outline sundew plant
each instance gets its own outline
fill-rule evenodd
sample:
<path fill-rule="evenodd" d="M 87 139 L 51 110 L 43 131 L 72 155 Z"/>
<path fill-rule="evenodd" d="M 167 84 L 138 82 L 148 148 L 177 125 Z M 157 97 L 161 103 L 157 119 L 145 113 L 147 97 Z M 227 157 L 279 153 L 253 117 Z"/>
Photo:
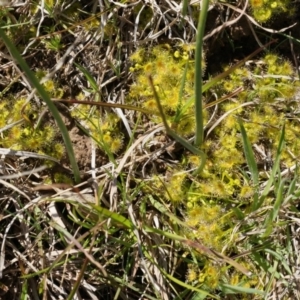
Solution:
<path fill-rule="evenodd" d="M 160 101 L 170 126 L 180 135 L 185 136 L 189 136 L 194 132 L 195 128 L 194 108 L 190 101 L 194 91 L 194 86 L 193 81 L 195 73 L 194 68 L 194 54 L 195 46 L 191 45 L 183 45 L 179 46 L 174 50 L 168 45 L 160 45 L 152 49 L 151 52 L 142 48 L 136 51 L 130 58 L 132 63 L 130 70 L 136 78 L 135 83 L 131 86 L 127 101 L 132 104 L 137 104 L 150 111 L 158 112 L 156 101 L 149 83 L 149 75 L 153 75 L 153 81 L 154 87 L 160 98 Z M 159 117 L 153 115 L 153 121 L 157 123 L 162 122 Z M 205 70 L 205 55 L 203 55 L 203 73 Z"/>
<path fill-rule="evenodd" d="M 285 127 L 285 147 L 280 154 L 282 168 L 295 167 L 295 158 L 300 156 L 297 133 L 300 129 L 297 121 L 289 117 L 291 111 L 296 104 L 299 86 L 294 69 L 289 61 L 274 53 L 269 52 L 260 57 L 259 63 L 248 63 L 234 70 L 214 87 L 213 91 L 220 97 L 239 89 L 238 95 L 221 102 L 216 110 L 211 109 L 208 101 L 204 99 L 204 104 L 207 108 L 204 113 L 206 124 L 209 118 L 214 118 L 213 125 L 207 127 L 207 132 L 203 146 L 207 155 L 207 160 L 203 171 L 195 177 L 188 171 L 200 165 L 200 157 L 187 152 L 183 154 L 180 165 L 169 170 L 168 180 L 154 176 L 151 181 L 151 187 L 145 187 L 145 191 L 149 191 L 175 207 L 182 207 L 186 223 L 192 230 L 183 229 L 184 234 L 190 239 L 200 241 L 210 248 L 229 255 L 240 249 L 247 250 L 247 246 L 240 244 L 241 232 L 236 231 L 241 215 L 247 215 L 253 211 L 253 203 L 259 192 L 259 187 L 247 173 L 247 162 L 245 157 L 239 119 L 243 121 L 248 140 L 254 149 L 259 171 L 259 180 L 263 182 L 270 171 L 278 151 L 283 124 Z M 158 122 L 156 101 L 146 79 L 149 74 L 153 75 L 155 88 L 170 124 L 178 133 L 189 137 L 193 134 L 195 126 L 193 111 L 194 107 L 189 101 L 193 91 L 193 69 L 190 65 L 191 51 L 185 58 L 185 52 L 171 51 L 163 46 L 154 47 L 152 52 L 141 49 L 133 54 L 131 71 L 135 73 L 135 81 L 131 87 L 128 99 L 135 102 L 156 113 L 151 118 L 154 122 Z M 260 290 L 262 286 L 257 275 L 246 277 L 238 272 L 233 273 L 227 268 L 222 268 L 196 253 L 195 259 L 201 266 L 190 263 L 187 275 L 187 281 L 192 284 L 196 284 L 209 291 L 219 288 L 225 284 L 238 285 L 246 289 L 253 288 Z M 255 262 L 241 258 L 239 263 L 256 275 Z M 271 204 L 272 198 L 268 197 L 261 207 L 266 215 L 268 211 L 267 206 Z M 177 125 L 174 121 L 178 114 L 180 118 Z M 250 231 L 253 227 L 243 228 Z M 179 49 L 185 49 L 184 45 Z"/>
<path fill-rule="evenodd" d="M 299 9 L 295 1 L 268 0 L 230 1 L 115 1 L 28 0 L 24 1 L 0 1 L 0 206 L 1 210 L 0 265 L 0 298 L 7 299 L 197 300 L 228 299 L 298 299 L 299 257 L 299 131 L 299 64 L 297 54 L 300 50 Z"/>

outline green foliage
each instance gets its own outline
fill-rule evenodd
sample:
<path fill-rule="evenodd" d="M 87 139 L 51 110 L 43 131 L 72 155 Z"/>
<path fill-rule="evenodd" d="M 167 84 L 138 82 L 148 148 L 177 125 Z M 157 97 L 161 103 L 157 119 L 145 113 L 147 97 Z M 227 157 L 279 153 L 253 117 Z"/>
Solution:
<path fill-rule="evenodd" d="M 87 129 L 87 133 L 96 141 L 99 147 L 105 150 L 109 151 L 113 153 L 117 153 L 123 146 L 123 135 L 120 131 L 119 124 L 119 119 L 117 115 L 113 113 L 107 113 L 103 114 L 98 110 L 94 108 L 96 107 L 91 108 L 87 105 L 80 104 L 72 109 L 71 115 L 83 124 L 85 129 Z"/>
<path fill-rule="evenodd" d="M 49 244 L 63 249 L 62 241 L 68 238 L 68 247 L 48 264 L 24 271 L 21 263 L 24 297 L 35 292 L 28 288 L 28 277 L 40 283 L 40 296 L 45 298 L 51 284 L 39 279 L 42 273 L 50 276 L 60 263 L 64 268 L 59 270 L 63 277 L 75 260 L 79 262 L 85 253 L 86 259 L 68 297 L 72 298 L 84 279 L 93 284 L 110 286 L 109 295 L 124 296 L 142 294 L 148 299 L 162 299 L 165 292 L 177 299 L 259 299 L 269 297 L 268 291 L 285 280 L 277 266 L 283 265 L 288 275 L 292 278 L 287 259 L 292 251 L 285 246 L 285 241 L 277 241 L 289 233 L 290 226 L 282 221 L 282 209 L 288 212 L 291 219 L 298 210 L 292 202 L 299 199 L 298 181 L 281 178 L 281 170 L 293 167 L 300 154 L 299 133 L 300 128 L 294 113 L 298 106 L 295 99 L 299 86 L 291 63 L 274 53 L 265 54 L 258 62 L 250 61 L 249 57 L 207 82 L 199 91 L 198 100 L 205 96 L 202 112 L 194 105 L 196 80 L 201 78 L 195 70 L 195 45 L 161 45 L 151 48 L 148 43 L 146 48 L 139 48 L 131 57 L 130 78 L 133 82 L 126 101 L 154 113 L 141 116 L 159 124 L 165 114 L 169 126 L 180 138 L 166 130 L 167 135 L 182 145 L 186 151 L 167 149 L 176 162 L 164 161 L 167 171 L 157 168 L 157 161 L 153 160 L 153 169 L 143 168 L 143 178 L 139 178 L 144 157 L 137 157 L 138 165 L 134 163 L 138 148 L 129 148 L 132 159 L 129 169 L 125 166 L 115 174 L 104 167 L 107 177 L 101 181 L 96 177 L 99 188 L 91 198 L 79 194 L 76 187 L 71 198 L 58 197 L 38 203 L 33 200 L 29 210 L 20 196 L 20 209 L 12 212 L 23 227 L 29 224 L 39 228 L 28 237 L 32 242 L 26 249 L 47 253 Z M 157 21 L 156 31 L 162 29 L 164 18 L 170 18 L 167 11 L 161 19 L 159 13 L 168 3 L 154 7 L 125 1 L 126 12 L 105 1 L 100 8 L 100 12 L 90 17 L 91 11 L 96 12 L 99 8 L 96 3 L 45 0 L 42 4 L 30 2 L 22 12 L 1 8 L 0 22 L 6 33 L 21 50 L 27 48 L 26 61 L 36 64 L 29 52 L 32 48 L 41 58 L 45 52 L 52 57 L 41 66 L 52 69 L 52 62 L 57 62 L 79 34 L 89 38 L 82 41 L 84 47 L 75 47 L 65 69 L 58 70 L 52 79 L 42 83 L 43 89 L 52 98 L 62 98 L 65 94 L 57 79 L 80 78 L 78 87 L 95 96 L 95 102 L 121 86 L 111 75 L 110 68 L 120 77 L 127 72 L 127 62 L 123 63 L 133 45 L 139 45 L 140 39 Z M 58 131 L 47 115 L 43 117 L 43 109 L 33 102 L 28 103 L 16 93 L 12 98 L 6 91 L 1 94 L 0 109 L 1 147 L 42 153 L 58 158 L 63 156 L 66 147 L 57 141 Z M 76 122 L 114 162 L 123 147 L 124 139 L 119 119 L 114 113 L 84 104 L 69 105 L 70 111 Z M 251 11 L 259 23 L 266 22 L 280 13 L 290 12 L 290 1 L 250 0 Z M 65 222 L 66 213 L 73 226 L 61 227 L 54 218 L 50 224 L 46 214 L 40 212 L 46 202 L 60 201 L 56 208 L 67 204 L 61 221 Z M 205 130 L 201 129 L 206 135 L 195 149 L 204 154 L 194 153 L 191 138 L 195 133 L 196 109 L 204 116 Z M 192 41 L 194 28 L 185 28 L 189 15 L 166 26 L 172 32 L 172 38 L 184 30 Z M 66 174 L 53 172 L 46 184 L 54 183 L 72 185 L 72 181 Z M 185 1 L 186 8 L 195 22 L 199 16 L 198 1 Z M 139 273 L 145 261 L 140 282 L 126 280 L 133 269 Z M 40 81 L 49 71 L 33 69 Z M 177 270 L 183 266 L 187 270 L 185 279 L 179 278 Z M 123 34 L 131 25 L 138 31 L 132 35 Z M 157 97 L 161 102 L 164 113 L 158 112 Z M 110 179 L 115 179 L 108 201 Z M 147 129 L 137 122 L 138 133 Z M 3 69 L 4 78 L 10 75 L 10 69 Z M 227 96 L 240 88 L 244 89 L 237 95 Z M 201 72 L 205 71 L 205 60 L 203 54 Z M 217 97 L 215 103 L 209 102 L 213 93 Z M 48 227 L 52 227 L 53 235 L 47 237 Z M 129 143 L 135 143 L 136 134 L 133 134 Z M 149 82 L 149 75 L 153 78 L 154 90 Z M 10 216 L 6 215 L 2 221 L 6 223 Z M 192 172 L 201 167 L 201 174 Z M 187 141 L 190 147 L 186 147 L 181 141 Z M 225 255 L 236 263 L 230 264 Z M 69 251 L 76 244 L 76 252 Z M 125 39 L 134 36 L 136 41 Z M 76 98 L 83 100 L 83 93 Z M 247 270 L 254 274 L 247 277 Z M 64 261 L 64 253 L 70 253 Z M 68 283 L 60 286 L 65 290 Z"/>
<path fill-rule="evenodd" d="M 240 236 L 234 229 L 241 216 L 271 203 L 264 197 L 258 198 L 257 187 L 265 171 L 256 165 L 257 156 L 252 153 L 253 144 L 263 144 L 270 147 L 264 150 L 266 154 L 272 158 L 277 157 L 282 123 L 286 123 L 286 143 L 289 151 L 282 150 L 281 155 L 282 163 L 289 167 L 294 164 L 293 158 L 299 155 L 297 133 L 300 129 L 298 123 L 292 119 L 286 120 L 285 112 L 293 107 L 293 98 L 299 88 L 298 81 L 291 81 L 295 74 L 290 62 L 272 53 L 266 53 L 257 64 L 249 63 L 230 72 L 227 78 L 219 82 L 215 90 L 219 95 L 231 93 L 238 88 L 244 88 L 236 97 L 220 104 L 218 114 L 224 117 L 222 122 L 204 142 L 202 149 L 207 153 L 207 160 L 202 173 L 198 178 L 190 178 L 185 171 L 200 164 L 201 160 L 198 155 L 188 154 L 182 158 L 182 167 L 170 171 L 167 179 L 155 176 L 151 179 L 151 187 L 145 186 L 143 190 L 172 203 L 175 207 L 184 206 L 185 224 L 192 228 L 191 232 L 182 227 L 183 234 L 189 239 L 199 241 L 210 248 L 220 252 L 224 251 L 225 244 L 225 254 L 235 250 Z M 195 120 L 192 113 L 193 105 L 183 112 L 177 127 L 173 122 L 177 109 L 183 107 L 193 91 L 192 69 L 184 55 L 177 49 L 171 57 L 170 50 L 163 46 L 158 46 L 150 53 L 143 49 L 138 50 L 131 58 L 134 66 L 131 70 L 136 72 L 136 81 L 130 88 L 129 99 L 141 104 L 149 110 L 156 111 L 156 104 L 148 83 L 148 73 L 153 76 L 156 90 L 160 97 L 164 111 L 169 123 L 180 134 L 189 135 L 193 132 Z M 191 264 L 187 273 L 187 282 L 196 283 L 209 292 L 220 287 L 224 293 L 236 293 L 241 292 L 259 294 L 262 287 L 258 280 L 257 276 L 247 277 L 236 271 L 232 273 L 226 268 L 220 268 L 200 257 L 202 267 Z M 283 187 L 282 183 L 279 188 L 281 193 L 276 200 L 277 206 L 269 214 L 270 221 L 265 229 L 268 236 L 274 228 L 274 210 L 277 214 L 283 200 L 281 196 Z M 176 97 L 180 92 L 180 80 L 186 70 L 186 82 L 181 99 Z M 240 259 L 239 263 L 252 272 L 256 267 L 246 259 Z M 179 130 L 185 124 L 191 124 L 188 130 Z M 242 118 L 245 126 L 239 127 L 238 118 Z M 245 173 L 247 164 L 251 172 L 251 177 Z M 179 67 L 178 74 L 167 71 Z M 159 118 L 152 116 L 154 122 L 160 122 Z M 235 210 L 230 209 L 232 204 L 239 208 Z M 206 110 L 205 117 L 209 116 Z"/>
<path fill-rule="evenodd" d="M 265 150 L 266 156 L 274 157 L 277 150 L 280 132 L 284 119 L 286 124 L 286 141 L 289 151 L 285 150 L 282 154 L 282 162 L 290 168 L 294 163 L 293 157 L 299 156 L 299 148 L 297 134 L 300 126 L 292 119 L 286 121 L 284 111 L 293 106 L 293 97 L 299 87 L 297 82 L 290 83 L 293 73 L 290 63 L 273 54 L 267 54 L 262 59 L 259 65 L 250 65 L 237 69 L 226 79 L 220 85 L 222 91 L 227 92 L 242 86 L 245 90 L 239 94 L 238 99 L 233 102 L 225 102 L 221 104 L 220 115 L 228 114 L 214 132 L 214 139 L 207 139 L 204 144 L 208 157 L 201 181 L 194 183 L 193 192 L 202 196 L 220 199 L 231 197 L 235 194 L 241 199 L 251 201 L 253 190 L 249 181 L 239 170 L 246 162 L 243 154 L 242 143 L 237 118 L 242 117 L 245 122 L 245 128 L 250 145 L 267 143 L 269 148 Z M 241 104 L 252 101 L 256 101 L 245 109 Z M 189 159 L 184 162 L 193 165 L 193 161 Z M 258 183 L 257 175 L 254 184 Z"/>
<path fill-rule="evenodd" d="M 257 186 L 264 172 L 261 167 L 258 169 L 251 149 L 254 143 L 258 145 L 269 145 L 265 153 L 275 160 L 274 167 L 277 173 L 279 162 L 279 152 L 281 156 L 281 163 L 289 167 L 295 164 L 293 158 L 298 156 L 299 147 L 296 132 L 300 129 L 297 122 L 292 119 L 286 120 L 285 111 L 293 107 L 293 98 L 299 88 L 298 81 L 292 82 L 294 72 L 289 62 L 282 59 L 276 54 L 269 53 L 263 57 L 258 65 L 250 65 L 237 69 L 225 80 L 221 84 L 223 91 L 227 92 L 241 86 L 245 89 L 234 102 L 222 103 L 220 114 L 231 112 L 216 129 L 214 139 L 206 141 L 209 155 L 202 179 L 194 182 L 190 189 L 186 215 L 187 222 L 192 222 L 193 234 L 205 244 L 210 245 L 215 249 L 226 245 L 227 251 L 234 248 L 238 235 L 232 233 L 234 216 L 227 220 L 229 213 L 222 217 L 216 213 L 214 222 L 209 220 L 211 213 L 206 210 L 213 208 L 217 211 L 227 203 L 236 203 L 246 213 L 271 204 L 265 197 L 269 193 L 269 189 L 275 179 L 276 174 L 271 175 L 270 182 L 260 198 L 257 193 Z M 276 226 L 274 214 L 278 212 L 280 206 L 283 202 L 283 182 L 280 182 L 274 208 L 268 214 L 268 225 L 265 229 L 265 237 L 269 236 Z M 242 278 L 237 274 L 232 277 L 230 284 L 245 288 L 258 288 L 259 284 L 257 280 Z M 247 163 L 253 178 L 248 178 L 242 170 L 244 164 Z M 285 136 L 286 148 L 282 147 L 282 125 L 285 121 Z M 207 262 L 204 267 L 199 273 L 203 278 L 203 285 L 205 285 Z M 211 282 L 208 289 L 223 285 L 224 279 L 217 282 Z M 244 121 L 246 130 L 238 126 L 238 117 L 242 117 Z M 228 274 L 226 269 L 214 278 L 223 278 Z M 253 105 L 244 109 L 242 103 L 253 101 Z M 246 162 L 244 157 L 242 146 L 243 142 L 245 149 Z M 243 139 L 239 137 L 241 132 Z M 253 269 L 253 265 L 247 269 Z"/>
<path fill-rule="evenodd" d="M 202 176 L 203 180 L 194 184 L 194 192 L 202 195 L 220 198 L 232 195 L 238 191 L 238 195 L 243 199 L 249 198 L 253 193 L 253 189 L 249 184 L 248 180 L 237 171 L 245 162 L 242 147 L 242 141 L 238 134 L 240 130 L 236 119 L 239 115 L 246 121 L 245 128 L 250 144 L 259 143 L 265 140 L 273 141 L 268 150 L 273 156 L 277 148 L 277 142 L 280 131 L 279 125 L 284 121 L 284 110 L 289 109 L 293 102 L 293 98 L 298 88 L 297 81 L 290 83 L 291 79 L 294 75 L 294 70 L 289 62 L 272 53 L 268 53 L 261 60 L 259 64 L 255 65 L 250 64 L 236 69 L 219 85 L 219 93 L 226 92 L 231 92 L 238 87 L 243 87 L 244 91 L 239 94 L 237 101 L 221 103 L 221 113 L 227 113 L 232 111 L 215 131 L 216 139 L 207 139 L 203 146 L 206 152 L 210 153 Z M 132 85 L 129 93 L 131 101 L 135 100 L 149 109 L 156 110 L 156 103 L 149 88 L 147 73 L 153 74 L 155 85 L 160 96 L 160 100 L 170 123 L 181 134 L 190 135 L 194 129 L 194 118 L 190 108 L 184 115 L 176 127 L 172 122 L 173 116 L 181 102 L 186 101 L 192 92 L 192 68 L 188 65 L 187 78 L 183 97 L 178 99 L 180 75 L 173 77 L 176 72 L 168 72 L 179 66 L 182 74 L 184 65 L 187 59 L 180 55 L 178 50 L 174 51 L 177 59 L 170 55 L 170 51 L 163 46 L 153 48 L 153 53 L 145 53 L 144 49 L 138 50 L 132 57 L 132 61 L 136 62 L 134 69 L 138 71 L 136 82 Z M 294 155 L 298 156 L 299 147 L 297 140 L 298 124 L 289 119 L 286 123 L 286 138 L 287 144 Z M 182 164 L 186 166 L 196 166 L 200 164 L 199 157 L 190 154 Z M 287 167 L 293 164 L 292 156 L 289 157 L 287 153 L 283 151 L 282 158 Z M 177 184 L 177 189 L 173 188 L 169 190 L 177 190 L 177 197 L 169 197 L 173 199 L 179 199 L 184 191 L 179 192 L 181 185 Z M 244 110 L 242 104 L 254 100 L 253 106 Z M 161 121 L 156 116 L 152 118 L 157 122 Z M 278 106 L 283 108 L 278 110 Z"/>
<path fill-rule="evenodd" d="M 204 202 L 202 203 L 196 203 L 187 209 L 186 224 L 190 226 L 194 229 L 192 233 L 186 233 L 189 238 L 201 240 L 207 247 L 214 249 L 219 252 L 221 252 L 224 245 L 224 241 L 229 238 L 229 231 L 226 231 L 226 227 L 230 224 L 230 216 L 225 214 L 224 215 L 224 211 L 219 204 L 213 203 L 209 204 Z"/>
<path fill-rule="evenodd" d="M 57 51 L 61 50 L 63 47 L 62 43 L 61 42 L 61 36 L 59 35 L 55 35 L 54 37 L 49 39 L 50 40 L 45 40 L 44 42 L 47 49 Z"/>
<path fill-rule="evenodd" d="M 42 85 L 45 90 L 51 97 L 55 98 L 59 98 L 59 99 L 63 97 L 64 92 L 62 88 L 60 88 L 58 83 L 51 79 L 47 79 Z M 37 79 L 42 80 L 47 74 L 47 72 L 43 70 L 37 70 L 35 73 L 35 77 L 36 75 Z"/>
<path fill-rule="evenodd" d="M 40 112 L 38 108 L 30 102 L 26 103 L 26 98 L 20 98 L 18 99 L 5 99 L 1 100 L 1 105 L 0 109 L 2 118 L 1 119 L 1 128 L 11 124 L 15 124 L 12 126 L 7 126 L 8 129 L 3 132 L 3 136 L 0 143 L 1 147 L 17 150 L 30 151 L 42 154 L 46 154 L 55 158 L 61 159 L 65 151 L 63 146 L 55 141 L 57 135 L 57 131 L 53 125 L 49 123 L 39 127 L 35 128 L 34 123 L 37 119 Z"/>
<path fill-rule="evenodd" d="M 274 141 L 269 150 L 274 154 L 277 148 L 278 135 L 280 131 L 280 124 L 282 124 L 285 118 L 285 112 L 290 110 L 293 106 L 293 98 L 299 87 L 299 81 L 291 81 L 295 74 L 290 62 L 289 62 L 275 54 L 267 53 L 261 60 L 259 64 L 255 65 L 249 65 L 230 74 L 229 79 L 224 80 L 222 84 L 225 91 L 229 91 L 228 87 L 231 86 L 233 89 L 238 86 L 242 86 L 245 90 L 239 96 L 239 102 L 231 103 L 224 103 L 222 106 L 224 113 L 236 108 L 235 112 L 231 114 L 224 120 L 222 128 L 217 130 L 218 138 L 226 140 L 225 144 L 221 142 L 223 147 L 232 149 L 236 146 L 231 147 L 228 141 L 229 136 L 234 137 L 237 143 L 236 134 L 238 130 L 235 116 L 239 115 L 246 119 L 245 128 L 251 144 L 260 142 L 264 140 Z M 298 147 L 297 138 L 298 124 L 292 120 L 286 120 L 286 140 L 289 147 L 296 156 L 298 155 Z M 248 101 L 255 101 L 258 105 L 245 109 L 239 105 Z M 283 154 L 284 161 L 289 167 L 293 163 L 287 154 Z"/>
<path fill-rule="evenodd" d="M 170 127 L 176 131 L 176 133 L 182 136 L 189 136 L 194 132 L 195 128 L 194 106 L 190 105 L 182 115 L 179 120 L 175 120 L 174 116 L 178 114 L 194 93 L 194 65 L 193 58 L 195 45 L 180 45 L 175 51 L 170 49 L 169 45 L 161 45 L 153 48 L 150 52 L 143 49 L 139 49 L 131 56 L 132 66 L 129 71 L 135 72 L 136 81 L 131 87 L 128 99 L 130 103 L 141 105 L 150 111 L 158 112 L 156 101 L 150 86 L 148 76 L 152 76 L 155 89 L 158 94 L 165 115 Z M 187 67 L 185 84 L 180 94 L 182 78 Z M 152 119 L 155 123 L 160 123 L 161 119 L 154 115 Z M 205 65 L 204 58 L 202 64 Z"/>
<path fill-rule="evenodd" d="M 250 5 L 252 9 L 253 15 L 256 20 L 262 23 L 267 21 L 275 15 L 284 12 L 284 13 L 289 12 L 291 13 L 290 9 L 290 0 L 250 0 Z"/>

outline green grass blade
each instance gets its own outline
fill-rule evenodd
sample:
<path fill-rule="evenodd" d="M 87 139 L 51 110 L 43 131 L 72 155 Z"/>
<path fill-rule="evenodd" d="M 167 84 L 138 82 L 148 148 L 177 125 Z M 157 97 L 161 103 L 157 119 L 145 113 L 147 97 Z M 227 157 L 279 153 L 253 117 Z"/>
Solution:
<path fill-rule="evenodd" d="M 120 225 L 125 228 L 132 229 L 134 228 L 134 226 L 130 220 L 119 214 L 111 211 L 103 207 L 101 207 L 97 205 L 92 204 L 91 206 L 100 214 L 108 218 L 110 218 L 119 225 Z"/>
<path fill-rule="evenodd" d="M 189 0 L 183 0 L 182 3 L 182 15 L 185 16 L 187 15 L 188 1 Z"/>
<path fill-rule="evenodd" d="M 278 169 L 279 171 L 280 163 L 280 156 L 285 144 L 284 142 L 285 130 L 285 125 L 283 125 L 283 126 L 280 137 L 279 144 L 277 149 L 276 156 L 272 170 L 270 177 L 265 188 L 264 189 L 260 198 L 260 204 L 262 204 L 265 198 L 268 194 L 272 185 L 273 185 Z"/>
<path fill-rule="evenodd" d="M 284 195 L 283 195 L 285 184 L 285 180 L 281 180 L 279 187 L 276 192 L 276 198 L 273 209 L 272 210 L 272 221 L 275 221 L 276 217 L 277 217 L 282 204 L 284 199 Z"/>
<path fill-rule="evenodd" d="M 247 288 L 239 286 L 235 286 L 227 284 L 221 284 L 220 287 L 222 291 L 226 294 L 235 294 L 239 293 L 252 294 L 263 295 L 265 294 L 264 291 L 259 290 L 251 288 Z"/>
<path fill-rule="evenodd" d="M 254 185 L 257 185 L 259 182 L 259 177 L 258 170 L 252 147 L 249 140 L 245 129 L 241 121 L 239 121 L 240 129 L 242 137 L 243 144 L 244 150 L 245 155 L 249 169 L 251 173 L 252 178 Z"/>
<path fill-rule="evenodd" d="M 252 180 L 254 185 L 257 186 L 259 182 L 259 175 L 257 166 L 255 158 L 250 141 L 249 140 L 245 129 L 240 119 L 239 121 L 240 129 L 242 137 L 243 146 L 244 148 L 244 152 L 249 169 L 251 174 Z"/>
<path fill-rule="evenodd" d="M 285 181 L 283 180 L 281 180 L 279 184 L 279 186 L 276 190 L 276 199 L 273 207 L 270 211 L 265 221 L 265 231 L 263 235 L 261 236 L 264 238 L 268 237 L 272 232 L 274 228 L 274 222 L 276 218 L 278 215 L 279 211 L 284 199 L 283 193 L 285 185 Z"/>
<path fill-rule="evenodd" d="M 166 130 L 167 134 L 169 135 L 184 147 L 196 155 L 199 155 L 201 158 L 201 163 L 199 167 L 197 168 L 196 173 L 200 173 L 202 170 L 205 164 L 206 160 L 206 155 L 202 150 L 198 149 L 191 144 L 186 140 L 175 133 L 169 126 L 162 108 L 159 97 L 154 87 L 153 80 L 151 76 L 149 76 L 149 80 L 151 88 L 152 88 L 153 94 L 157 104 L 159 112 Z"/>
<path fill-rule="evenodd" d="M 75 182 L 78 183 L 80 182 L 80 175 L 78 166 L 76 161 L 74 152 L 71 140 L 67 129 L 56 107 L 52 101 L 47 93 L 34 75 L 25 61 L 22 57 L 17 49 L 1 28 L 0 29 L 0 35 L 3 41 L 10 52 L 12 56 L 20 66 L 33 86 L 38 92 L 42 99 L 46 103 L 56 122 L 61 132 L 67 151 L 73 171 L 74 175 Z"/>
<path fill-rule="evenodd" d="M 180 219 L 170 212 L 168 211 L 166 207 L 156 200 L 154 199 L 152 195 L 149 195 L 148 198 L 151 204 L 159 211 L 163 214 L 167 215 L 173 222 L 186 228 L 190 229 L 190 227 L 186 224 L 187 223 L 180 220 Z"/>
<path fill-rule="evenodd" d="M 292 200 L 296 193 L 296 189 L 298 180 L 298 171 L 297 166 L 294 172 L 294 177 L 292 181 L 290 183 L 287 191 L 286 194 L 284 201 L 286 203 L 290 202 Z"/>
<path fill-rule="evenodd" d="M 84 74 L 87 80 L 90 84 L 92 88 L 94 91 L 95 92 L 99 92 L 99 88 L 97 83 L 89 71 L 80 65 L 76 63 L 74 63 L 77 68 Z"/>
<path fill-rule="evenodd" d="M 273 285 L 274 285 L 274 281 L 276 272 L 278 265 L 278 261 L 275 261 L 273 267 L 272 267 L 274 271 L 272 272 L 265 289 L 265 298 L 263 299 L 268 299 L 267 295 L 268 295 Z"/>
<path fill-rule="evenodd" d="M 284 256 L 284 254 L 278 253 L 279 251 L 285 253 L 286 250 L 287 252 L 287 249 L 281 249 L 279 248 L 275 251 L 271 249 L 267 248 L 266 250 L 265 248 L 265 252 L 270 254 L 273 255 L 276 260 L 280 262 L 280 263 L 284 268 L 289 275 L 292 276 L 293 273 L 291 269 L 290 270 L 289 262 Z M 280 278 L 280 272 L 276 273 L 277 278 Z M 290 248 L 289 250 L 291 250 Z"/>
<path fill-rule="evenodd" d="M 28 295 L 28 281 L 29 280 L 25 279 L 22 284 L 22 288 L 20 298 L 20 300 L 26 300 Z"/>
<path fill-rule="evenodd" d="M 195 89 L 195 111 L 196 127 L 195 146 L 197 147 L 202 145 L 203 141 L 204 132 L 203 125 L 203 116 L 202 109 L 203 111 L 202 102 L 202 62 L 203 44 L 204 32 L 206 21 L 209 4 L 209 0 L 203 0 L 202 2 L 197 31 L 196 41 L 195 64 L 195 77 L 194 81 Z"/>
<path fill-rule="evenodd" d="M 245 157 L 246 157 L 247 164 L 249 168 L 251 175 L 252 180 L 255 187 L 256 189 L 259 183 L 259 174 L 257 165 L 252 148 L 245 129 L 240 119 L 239 121 L 240 129 L 242 137 L 243 144 Z M 253 202 L 251 207 L 251 211 L 252 211 L 256 210 L 259 206 L 260 200 L 259 201 L 259 196 L 257 191 L 256 190 L 253 196 Z"/>
<path fill-rule="evenodd" d="M 183 282 L 180 280 L 174 277 L 170 274 L 166 273 L 161 267 L 161 272 L 169 279 L 180 286 L 181 286 L 185 288 L 190 290 L 195 291 L 206 296 L 208 296 L 212 299 L 220 299 L 219 297 L 214 295 L 210 294 L 207 292 L 198 288 Z"/>

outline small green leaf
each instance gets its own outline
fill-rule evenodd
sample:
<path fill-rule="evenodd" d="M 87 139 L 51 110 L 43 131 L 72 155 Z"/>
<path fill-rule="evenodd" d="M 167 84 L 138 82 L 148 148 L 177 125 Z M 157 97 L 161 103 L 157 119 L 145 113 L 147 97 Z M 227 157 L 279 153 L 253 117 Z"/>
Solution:
<path fill-rule="evenodd" d="M 108 218 L 110 218 L 115 222 L 125 228 L 132 229 L 134 228 L 134 226 L 130 220 L 119 214 L 111 211 L 103 207 L 101 207 L 97 205 L 91 204 L 91 206 L 101 214 Z"/>
<path fill-rule="evenodd" d="M 257 186 L 259 182 L 259 177 L 258 170 L 253 151 L 245 129 L 240 119 L 239 122 L 242 138 L 244 150 L 245 155 L 247 162 L 251 175 L 254 185 Z"/>
<path fill-rule="evenodd" d="M 237 293 L 254 294 L 263 295 L 265 294 L 264 291 L 259 290 L 251 288 L 247 288 L 239 286 L 235 286 L 227 284 L 221 284 L 220 287 L 222 291 L 226 294 L 239 294 Z"/>
<path fill-rule="evenodd" d="M 280 164 L 280 157 L 281 153 L 284 148 L 285 144 L 284 142 L 285 130 L 285 125 L 283 125 L 283 128 L 282 128 L 278 146 L 274 163 L 270 177 L 264 189 L 260 198 L 260 204 L 262 204 L 265 198 L 268 194 L 272 185 L 273 185 L 274 181 L 276 177 L 277 171 L 279 170 Z"/>
<path fill-rule="evenodd" d="M 94 91 L 95 92 L 99 92 L 99 88 L 97 84 L 97 83 L 94 78 L 88 70 L 76 63 L 74 63 L 77 68 L 84 74 L 87 80 L 90 84 L 92 88 Z"/>

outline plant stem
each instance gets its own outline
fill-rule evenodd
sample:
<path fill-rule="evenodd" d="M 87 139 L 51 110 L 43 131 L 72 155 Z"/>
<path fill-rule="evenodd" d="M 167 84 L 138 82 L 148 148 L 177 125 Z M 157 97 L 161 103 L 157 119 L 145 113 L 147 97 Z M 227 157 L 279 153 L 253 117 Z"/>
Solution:
<path fill-rule="evenodd" d="M 198 24 L 196 42 L 195 65 L 195 81 L 194 79 L 195 87 L 195 109 L 196 129 L 195 146 L 197 147 L 202 145 L 203 141 L 203 125 L 202 102 L 202 58 L 203 44 L 204 32 L 207 15 L 208 8 L 209 4 L 209 0 L 203 0 L 202 3 L 201 11 Z"/>

